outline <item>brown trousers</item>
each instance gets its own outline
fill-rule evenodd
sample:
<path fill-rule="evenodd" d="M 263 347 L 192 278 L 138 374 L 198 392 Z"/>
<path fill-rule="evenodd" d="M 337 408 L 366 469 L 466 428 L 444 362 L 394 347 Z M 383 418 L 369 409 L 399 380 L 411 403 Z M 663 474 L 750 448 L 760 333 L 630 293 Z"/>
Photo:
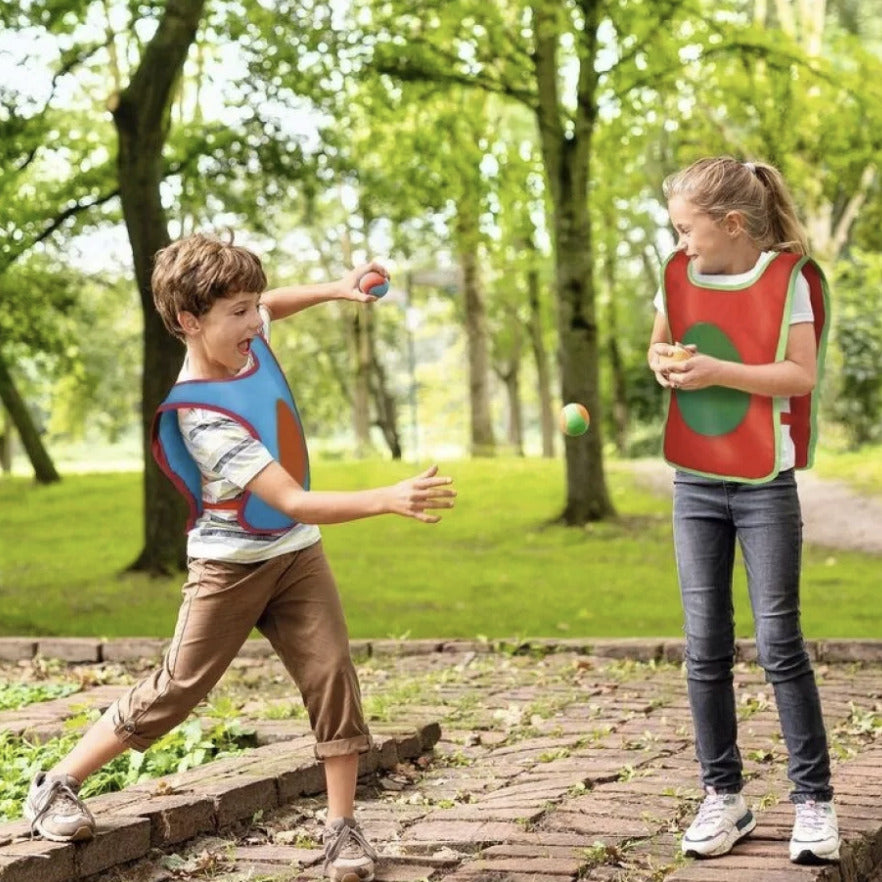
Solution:
<path fill-rule="evenodd" d="M 258 629 L 270 642 L 301 692 L 316 739 L 316 756 L 320 759 L 367 751 L 372 743 L 362 710 L 359 682 L 350 655 L 348 633 L 336 584 L 319 541 L 310 547 L 251 565 L 201 559 L 191 560 L 174 635 L 160 668 L 137 683 L 111 706 L 108 712 L 118 737 L 140 752 L 185 719 L 221 678 L 254 627 Z"/>

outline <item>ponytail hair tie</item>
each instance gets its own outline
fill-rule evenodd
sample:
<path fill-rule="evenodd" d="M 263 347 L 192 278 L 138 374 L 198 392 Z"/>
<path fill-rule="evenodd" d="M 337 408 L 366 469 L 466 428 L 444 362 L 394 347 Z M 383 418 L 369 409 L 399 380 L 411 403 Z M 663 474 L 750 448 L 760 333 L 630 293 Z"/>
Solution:
<path fill-rule="evenodd" d="M 743 165 L 748 171 L 755 175 L 756 173 L 756 165 L 752 162 L 744 162 Z"/>

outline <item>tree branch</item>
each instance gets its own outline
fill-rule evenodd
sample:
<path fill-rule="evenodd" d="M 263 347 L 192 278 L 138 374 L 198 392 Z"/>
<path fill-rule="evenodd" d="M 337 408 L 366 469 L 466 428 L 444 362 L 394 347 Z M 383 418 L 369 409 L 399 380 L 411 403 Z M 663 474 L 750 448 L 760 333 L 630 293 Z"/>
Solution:
<path fill-rule="evenodd" d="M 69 219 L 106 203 L 119 195 L 119 189 L 115 188 L 108 192 L 97 196 L 90 200 L 80 200 L 57 215 L 34 237 L 21 244 L 14 250 L 6 255 L 0 265 L 0 275 L 6 272 L 13 263 L 37 244 L 44 241 L 60 228 Z"/>

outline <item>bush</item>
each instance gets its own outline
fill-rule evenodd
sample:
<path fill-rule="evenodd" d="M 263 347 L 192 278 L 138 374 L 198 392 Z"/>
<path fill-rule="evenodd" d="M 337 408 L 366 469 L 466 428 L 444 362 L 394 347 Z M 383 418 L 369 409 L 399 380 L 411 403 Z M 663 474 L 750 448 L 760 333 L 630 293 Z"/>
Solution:
<path fill-rule="evenodd" d="M 853 448 L 882 439 L 882 255 L 856 253 L 848 263 L 843 262 L 837 272 L 834 317 L 835 342 L 842 362 L 838 373 L 837 394 L 832 406 L 833 417 L 844 425 Z"/>

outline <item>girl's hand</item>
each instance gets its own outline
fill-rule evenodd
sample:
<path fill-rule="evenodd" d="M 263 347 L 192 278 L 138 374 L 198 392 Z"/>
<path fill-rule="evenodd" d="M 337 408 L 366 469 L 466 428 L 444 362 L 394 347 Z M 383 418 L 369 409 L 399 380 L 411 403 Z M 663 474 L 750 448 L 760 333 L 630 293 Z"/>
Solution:
<path fill-rule="evenodd" d="M 674 345 L 666 342 L 655 342 L 650 345 L 647 355 L 647 359 L 650 369 L 652 370 L 657 381 L 663 388 L 670 388 L 667 375 L 667 369 L 672 353 L 675 349 Z"/>
<path fill-rule="evenodd" d="M 674 389 L 691 391 L 703 389 L 718 384 L 717 379 L 720 361 L 712 356 L 696 354 L 684 361 L 672 365 L 666 369 L 666 376 L 669 386 Z"/>
<path fill-rule="evenodd" d="M 435 509 L 449 509 L 454 506 L 456 491 L 452 486 L 453 481 L 451 477 L 437 475 L 438 467 L 433 465 L 422 473 L 414 477 L 402 481 L 386 489 L 388 512 L 416 519 L 425 523 L 436 523 L 442 518 L 429 512 Z"/>

